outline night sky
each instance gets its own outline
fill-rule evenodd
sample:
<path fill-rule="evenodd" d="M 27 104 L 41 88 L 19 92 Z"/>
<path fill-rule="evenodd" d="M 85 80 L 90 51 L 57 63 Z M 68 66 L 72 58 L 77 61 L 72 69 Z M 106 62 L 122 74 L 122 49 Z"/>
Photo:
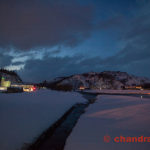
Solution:
<path fill-rule="evenodd" d="M 99 72 L 109 70 L 129 72 L 128 73 L 140 76 L 150 77 L 150 0 L 27 0 L 0 0 L 0 66 L 12 70 L 16 70 L 23 80 L 33 82 L 38 81 L 49 80 L 55 77 L 75 74 L 93 71 Z"/>

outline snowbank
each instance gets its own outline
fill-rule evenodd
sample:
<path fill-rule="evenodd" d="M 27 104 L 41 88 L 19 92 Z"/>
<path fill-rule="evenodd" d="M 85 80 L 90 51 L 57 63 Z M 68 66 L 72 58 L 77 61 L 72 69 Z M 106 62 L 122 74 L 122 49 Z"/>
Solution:
<path fill-rule="evenodd" d="M 4 94 L 0 93 L 0 150 L 13 150 L 20 149 L 23 145 L 25 143 L 30 143 L 58 119 L 74 104 L 78 102 L 85 102 L 85 101 L 82 97 L 82 96 L 77 93 L 65 92 L 61 92 L 46 90 L 42 90 L 37 92 L 29 93 Z"/>
<path fill-rule="evenodd" d="M 113 90 L 109 89 L 111 90 L 107 89 L 103 89 L 101 90 L 84 90 L 83 92 L 87 93 L 91 93 L 104 94 L 143 94 L 150 95 L 150 90 Z"/>

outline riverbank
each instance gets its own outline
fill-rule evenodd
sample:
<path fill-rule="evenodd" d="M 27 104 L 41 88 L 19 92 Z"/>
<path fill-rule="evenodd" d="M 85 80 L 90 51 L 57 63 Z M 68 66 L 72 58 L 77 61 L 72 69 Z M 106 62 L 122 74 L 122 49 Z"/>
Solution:
<path fill-rule="evenodd" d="M 111 90 L 107 89 L 104 89 L 100 90 L 78 90 L 77 92 L 88 94 L 92 94 L 99 95 L 99 94 L 104 95 L 150 95 L 150 90 L 113 90 L 109 89 Z"/>
<path fill-rule="evenodd" d="M 83 97 L 87 99 L 87 102 L 85 103 L 80 103 L 76 104 L 72 107 L 57 121 L 49 128 L 40 135 L 35 142 L 34 142 L 26 147 L 22 148 L 22 150 L 51 150 L 49 149 L 58 150 L 63 150 L 67 139 L 70 134 L 75 126 L 77 122 L 80 117 L 85 111 L 85 110 L 89 105 L 94 103 L 96 99 L 96 96 L 90 95 L 90 94 Z"/>

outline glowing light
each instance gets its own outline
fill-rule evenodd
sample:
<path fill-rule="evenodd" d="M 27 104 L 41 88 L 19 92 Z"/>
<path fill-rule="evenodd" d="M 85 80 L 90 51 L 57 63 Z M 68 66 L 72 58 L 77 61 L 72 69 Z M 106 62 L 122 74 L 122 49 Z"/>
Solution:
<path fill-rule="evenodd" d="M 6 81 L 4 77 L 2 77 L 1 82 L 1 86 L 4 87 L 10 87 L 11 85 L 11 81 Z"/>
<path fill-rule="evenodd" d="M 31 92 L 36 91 L 36 87 L 34 86 L 30 86 L 28 87 L 24 87 L 23 90 L 25 92 Z"/>
<path fill-rule="evenodd" d="M 84 86 L 79 86 L 81 87 L 78 89 L 83 90 L 86 88 Z"/>
<path fill-rule="evenodd" d="M 0 91 L 7 91 L 7 87 L 0 87 Z"/>
<path fill-rule="evenodd" d="M 37 90 L 36 89 L 36 87 L 34 86 L 30 89 L 33 91 Z"/>

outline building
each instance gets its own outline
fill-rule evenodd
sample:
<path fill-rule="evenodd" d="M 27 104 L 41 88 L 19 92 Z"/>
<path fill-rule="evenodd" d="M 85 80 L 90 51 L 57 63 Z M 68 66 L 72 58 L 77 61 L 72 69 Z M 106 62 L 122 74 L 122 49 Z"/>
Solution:
<path fill-rule="evenodd" d="M 0 86 L 0 91 L 3 91 L 1 92 L 6 91 L 7 91 L 7 87 L 8 89 L 11 85 L 11 81 L 6 81 L 4 77 L 1 77 Z"/>
<path fill-rule="evenodd" d="M 3 76 L 1 79 L 1 87 L 6 87 L 7 88 L 11 86 L 11 81 L 8 80 L 7 82 Z"/>
<path fill-rule="evenodd" d="M 132 90 L 142 90 L 142 86 L 125 86 L 125 89 Z"/>
<path fill-rule="evenodd" d="M 16 83 L 17 84 L 12 84 L 11 87 L 18 88 L 22 88 L 24 92 L 32 92 L 36 90 L 36 88 L 33 84 L 25 83 L 18 84 Z"/>
<path fill-rule="evenodd" d="M 6 81 L 4 77 L 1 77 L 0 87 L 0 91 L 9 91 L 7 90 L 11 91 L 15 91 L 15 93 L 17 89 L 17 91 L 32 92 L 36 90 L 36 88 L 33 84 L 25 83 L 13 83 L 12 85 L 11 81 L 7 80 Z"/>
<path fill-rule="evenodd" d="M 84 86 L 80 86 L 79 89 L 80 90 L 84 90 L 86 88 Z"/>

